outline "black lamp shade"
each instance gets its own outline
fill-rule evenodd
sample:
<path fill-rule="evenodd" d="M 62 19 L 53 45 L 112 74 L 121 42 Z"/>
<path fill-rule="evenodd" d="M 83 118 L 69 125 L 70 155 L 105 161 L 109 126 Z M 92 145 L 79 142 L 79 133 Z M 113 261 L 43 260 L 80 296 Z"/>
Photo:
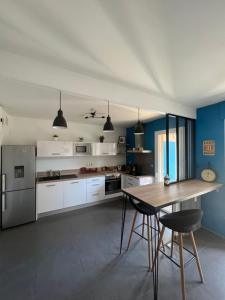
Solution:
<path fill-rule="evenodd" d="M 144 129 L 142 124 L 140 120 L 139 119 L 136 125 L 134 134 L 136 135 L 140 135 L 144 134 Z"/>
<path fill-rule="evenodd" d="M 104 125 L 103 130 L 105 132 L 110 132 L 114 131 L 114 129 L 113 125 L 111 121 L 111 118 L 108 114 L 106 122 Z"/>
<path fill-rule="evenodd" d="M 60 109 L 59 108 L 58 113 L 55 119 L 54 120 L 53 124 L 53 128 L 60 128 L 64 129 L 65 128 L 66 130 L 67 126 L 67 123 L 63 115 L 63 111 Z"/>

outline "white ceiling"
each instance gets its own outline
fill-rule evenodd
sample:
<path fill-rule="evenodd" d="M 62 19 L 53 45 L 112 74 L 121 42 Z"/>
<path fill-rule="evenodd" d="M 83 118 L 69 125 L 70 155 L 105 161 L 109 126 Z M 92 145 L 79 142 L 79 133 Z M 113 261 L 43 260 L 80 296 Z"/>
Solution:
<path fill-rule="evenodd" d="M 121 83 L 126 86 L 143 90 L 164 96 L 166 99 L 196 107 L 215 102 L 225 98 L 225 17 L 225 1 L 219 0 L 139 0 L 63 0 L 41 0 L 37 1 L 23 0 L 0 0 L 0 49 L 31 58 L 41 62 L 46 62 L 71 71 L 112 82 Z"/>
<path fill-rule="evenodd" d="M 0 78 L 0 91 L 1 99 L 0 103 L 9 114 L 17 116 L 38 118 L 45 119 L 53 119 L 56 117 L 59 106 L 59 91 L 52 89 L 24 83 L 17 81 Z M 85 119 L 84 115 L 93 109 L 100 113 L 102 113 L 107 117 L 107 101 L 99 99 L 94 99 L 90 97 L 86 97 L 77 95 L 72 95 L 62 92 L 62 109 L 67 120 L 73 122 L 89 124 L 105 124 L 105 119 Z M 138 114 L 137 107 L 129 107 L 111 103 L 110 106 L 110 114 L 113 124 L 117 126 L 130 126 L 136 123 Z M 141 109 L 140 114 L 141 120 L 144 122 L 158 118 L 163 117 L 163 115 L 156 112 Z"/>

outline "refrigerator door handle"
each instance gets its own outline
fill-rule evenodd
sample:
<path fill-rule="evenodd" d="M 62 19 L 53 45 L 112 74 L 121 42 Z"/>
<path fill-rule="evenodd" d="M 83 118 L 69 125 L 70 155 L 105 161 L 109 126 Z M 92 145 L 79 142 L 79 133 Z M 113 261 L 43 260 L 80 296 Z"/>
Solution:
<path fill-rule="evenodd" d="M 6 209 L 6 195 L 4 194 L 2 194 L 2 211 L 3 213 Z"/>
<path fill-rule="evenodd" d="M 6 190 L 6 174 L 2 174 L 2 192 L 5 192 Z"/>

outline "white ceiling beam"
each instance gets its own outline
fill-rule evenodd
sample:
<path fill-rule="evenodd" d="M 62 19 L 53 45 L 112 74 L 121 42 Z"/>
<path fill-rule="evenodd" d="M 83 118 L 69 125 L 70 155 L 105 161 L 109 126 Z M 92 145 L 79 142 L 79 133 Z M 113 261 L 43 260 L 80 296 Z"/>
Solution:
<path fill-rule="evenodd" d="M 162 95 L 147 91 L 125 86 L 124 85 L 83 75 L 45 63 L 25 57 L 4 51 L 0 51 L 0 76 L 11 78 L 48 87 L 60 89 L 67 92 L 90 96 L 101 99 L 108 99 L 112 102 L 128 106 L 140 107 L 144 109 L 165 113 L 172 113 L 188 117 L 195 118 L 196 116 L 196 108 L 167 99 Z"/>

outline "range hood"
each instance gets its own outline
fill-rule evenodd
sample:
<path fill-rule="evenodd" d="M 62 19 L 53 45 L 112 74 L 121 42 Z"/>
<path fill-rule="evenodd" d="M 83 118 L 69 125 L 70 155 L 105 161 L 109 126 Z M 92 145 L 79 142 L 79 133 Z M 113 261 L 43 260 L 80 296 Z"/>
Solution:
<path fill-rule="evenodd" d="M 144 140 L 143 135 L 135 135 L 135 148 L 130 150 L 127 150 L 127 153 L 144 153 L 142 154 L 148 153 L 152 153 L 152 151 L 151 150 L 147 150 L 143 148 Z"/>
<path fill-rule="evenodd" d="M 127 150 L 127 153 L 144 153 L 142 154 L 146 153 L 150 153 L 153 151 L 149 150 L 145 150 L 143 149 L 144 150 L 140 149 L 139 151 L 137 147 L 135 150 Z"/>

